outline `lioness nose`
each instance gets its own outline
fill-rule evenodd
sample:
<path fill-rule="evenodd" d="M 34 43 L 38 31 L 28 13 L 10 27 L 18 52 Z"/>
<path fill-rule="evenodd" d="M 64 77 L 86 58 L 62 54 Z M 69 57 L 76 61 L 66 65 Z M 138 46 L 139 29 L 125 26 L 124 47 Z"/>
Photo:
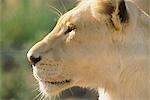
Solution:
<path fill-rule="evenodd" d="M 41 59 L 40 55 L 39 57 L 34 57 L 33 55 L 29 55 L 31 56 L 28 56 L 28 59 L 30 63 L 34 65 L 40 61 Z"/>

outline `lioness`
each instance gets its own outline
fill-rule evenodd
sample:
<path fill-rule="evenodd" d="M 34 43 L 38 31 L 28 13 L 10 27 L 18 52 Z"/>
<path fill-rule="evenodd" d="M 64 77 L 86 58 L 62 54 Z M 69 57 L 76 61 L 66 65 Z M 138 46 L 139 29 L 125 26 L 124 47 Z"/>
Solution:
<path fill-rule="evenodd" d="M 99 90 L 100 100 L 104 99 L 113 100 L 150 100 L 150 26 L 150 17 L 145 13 L 135 6 L 131 1 L 117 0 L 81 0 L 78 6 L 73 9 L 62 16 L 59 20 L 53 31 L 48 34 L 45 38 L 34 45 L 29 51 L 27 55 L 29 60 L 33 66 L 33 71 L 34 77 L 38 80 L 40 91 L 46 95 L 54 95 L 66 89 L 76 86 L 96 88 Z M 105 91 L 103 96 L 101 96 L 103 90 Z M 104 96 L 104 98 L 100 98 Z"/>

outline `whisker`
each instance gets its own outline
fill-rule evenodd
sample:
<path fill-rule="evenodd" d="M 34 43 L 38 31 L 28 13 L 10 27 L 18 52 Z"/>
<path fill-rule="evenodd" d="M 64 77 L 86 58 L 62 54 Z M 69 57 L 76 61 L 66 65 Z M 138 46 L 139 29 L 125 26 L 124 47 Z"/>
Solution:
<path fill-rule="evenodd" d="M 61 0 L 59 0 L 66 14 L 67 10 L 65 6 L 63 1 Z"/>
<path fill-rule="evenodd" d="M 58 94 L 53 97 L 55 97 L 54 100 L 57 99 L 55 100 L 60 100 L 60 95 Z"/>
<path fill-rule="evenodd" d="M 36 88 L 31 92 L 35 92 L 39 90 L 38 86 L 37 88 Z"/>
<path fill-rule="evenodd" d="M 43 96 L 43 100 L 46 100 L 47 98 L 48 97 L 44 94 L 43 93 L 44 98 Z"/>
<path fill-rule="evenodd" d="M 61 97 L 62 95 L 63 97 L 63 92 L 60 92 L 58 95 L 59 100 Z"/>
<path fill-rule="evenodd" d="M 72 97 L 74 94 L 71 88 L 70 87 L 69 92 L 70 90 Z"/>
<path fill-rule="evenodd" d="M 53 100 L 57 100 L 57 95 L 53 95 L 55 96 L 52 96 L 50 100 L 52 99 Z"/>
<path fill-rule="evenodd" d="M 34 87 L 37 87 L 38 85 L 36 81 L 33 81 L 35 82 L 31 85 Z"/>
<path fill-rule="evenodd" d="M 51 10 L 52 13 L 57 14 L 55 15 L 59 17 L 58 18 L 61 16 L 58 12 Z"/>
<path fill-rule="evenodd" d="M 35 100 L 39 98 L 39 96 L 43 93 L 40 92 L 37 96 L 32 99 L 33 100 Z"/>
<path fill-rule="evenodd" d="M 41 97 L 38 99 L 41 100 L 44 98 L 44 95 L 41 91 Z"/>
<path fill-rule="evenodd" d="M 49 4 L 49 7 L 53 9 L 53 12 L 59 16 L 59 17 L 63 15 L 61 11 Z M 56 12 L 55 13 L 55 11 L 56 11 Z"/>

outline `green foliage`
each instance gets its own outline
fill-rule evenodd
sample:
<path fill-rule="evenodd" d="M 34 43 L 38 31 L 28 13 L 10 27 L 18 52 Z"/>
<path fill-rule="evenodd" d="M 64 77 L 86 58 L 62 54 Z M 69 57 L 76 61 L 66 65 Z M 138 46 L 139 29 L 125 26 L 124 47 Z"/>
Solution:
<path fill-rule="evenodd" d="M 16 12 L 12 13 L 11 16 L 3 16 L 1 23 L 2 33 L 2 40 L 7 39 L 7 43 L 16 47 L 21 47 L 22 44 L 26 43 L 30 40 L 32 40 L 32 41 L 36 39 L 36 36 L 42 35 L 42 33 L 46 33 L 51 30 L 52 26 L 54 26 L 54 19 L 50 19 L 55 17 L 44 7 L 40 8 L 33 8 L 29 6 L 30 7 L 26 9 L 26 7 L 22 6 L 24 7 L 19 7 Z M 21 4 L 24 5 L 24 3 Z"/>
<path fill-rule="evenodd" d="M 9 0 L 0 0 L 0 100 L 32 100 L 38 92 L 31 92 L 37 87 L 33 85 L 35 82 L 34 78 L 32 76 L 32 71 L 29 64 L 28 63 L 26 58 L 26 54 L 30 47 L 45 36 L 49 32 L 50 32 L 56 23 L 57 18 L 56 14 L 55 14 L 51 12 L 49 6 L 48 8 L 48 4 L 52 3 L 47 0 L 38 0 L 40 1 L 34 0 L 13 0 L 13 3 Z M 53 0 L 54 3 L 55 0 Z"/>

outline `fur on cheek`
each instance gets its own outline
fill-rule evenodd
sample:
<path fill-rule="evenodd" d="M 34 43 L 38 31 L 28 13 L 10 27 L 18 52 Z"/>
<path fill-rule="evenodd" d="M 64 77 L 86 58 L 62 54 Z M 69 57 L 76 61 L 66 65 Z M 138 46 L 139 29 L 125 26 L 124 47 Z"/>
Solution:
<path fill-rule="evenodd" d="M 69 43 L 75 36 L 75 30 L 71 32 L 70 31 L 68 38 L 67 36 L 66 42 Z"/>

